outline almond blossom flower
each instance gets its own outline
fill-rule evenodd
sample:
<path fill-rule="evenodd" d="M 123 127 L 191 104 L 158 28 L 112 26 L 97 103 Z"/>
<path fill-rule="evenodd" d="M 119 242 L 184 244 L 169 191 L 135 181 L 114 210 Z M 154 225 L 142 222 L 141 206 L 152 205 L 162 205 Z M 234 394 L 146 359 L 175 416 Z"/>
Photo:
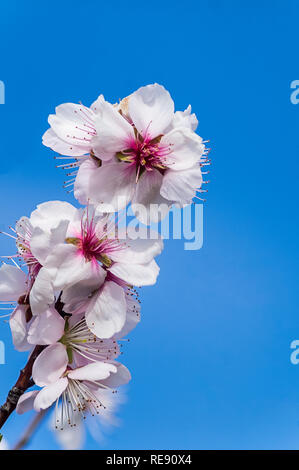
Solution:
<path fill-rule="evenodd" d="M 162 250 L 163 242 L 159 239 L 130 239 L 127 231 L 121 234 L 122 238 L 118 238 L 114 232 L 115 226 L 110 230 L 108 217 L 101 214 L 96 214 L 92 207 L 88 207 L 85 212 L 74 208 L 73 218 L 64 226 L 64 213 L 59 210 L 60 202 L 56 201 L 51 204 L 58 207 L 55 223 L 55 238 L 59 243 L 52 245 L 53 237 L 49 238 L 49 227 L 40 230 L 31 237 L 31 245 L 37 259 L 44 258 L 44 264 L 32 288 L 30 295 L 30 302 L 37 303 L 41 300 L 42 305 L 48 298 L 48 305 L 53 301 L 53 292 L 62 292 L 63 303 L 69 303 L 69 298 L 73 304 L 81 299 L 90 300 L 86 313 L 87 324 L 94 333 L 102 338 L 108 338 L 122 329 L 126 321 L 127 305 L 125 292 L 127 286 L 155 284 L 159 269 L 154 259 Z M 38 207 L 40 214 L 49 212 L 47 203 Z M 68 297 L 66 291 L 73 286 L 71 293 Z M 66 307 L 65 312 L 73 313 Z M 78 302 L 76 309 L 80 306 Z"/>
<path fill-rule="evenodd" d="M 6 310 L 11 310 L 12 306 L 15 306 L 13 312 L 7 315 L 11 318 L 9 320 L 14 346 L 19 351 L 26 351 L 32 348 L 32 345 L 28 343 L 27 338 L 31 316 L 28 312 L 29 304 L 25 301 L 28 297 L 28 280 L 27 276 L 19 267 L 6 264 L 3 264 L 0 268 L 0 302 L 7 306 L 3 307 Z"/>
<path fill-rule="evenodd" d="M 17 403 L 17 412 L 21 414 L 33 408 L 37 411 L 48 408 L 54 403 L 56 403 L 56 426 L 62 428 L 67 424 L 71 426 L 75 423 L 78 414 L 84 418 L 88 412 L 94 415 L 100 413 L 100 409 L 105 406 L 97 395 L 98 390 L 105 390 L 115 388 L 128 382 L 131 377 L 129 372 L 124 365 L 114 362 L 94 362 L 78 368 L 73 369 L 68 366 L 69 358 L 62 344 L 54 344 L 42 352 L 36 360 L 33 367 L 32 376 L 34 381 L 42 390 L 36 390 L 23 394 Z"/>
<path fill-rule="evenodd" d="M 46 256 L 44 248 L 39 242 L 39 236 L 42 229 L 48 228 L 47 241 L 48 251 L 55 245 L 62 228 L 68 223 L 69 211 L 74 208 L 66 203 L 62 203 L 56 211 L 63 208 L 65 220 L 61 221 L 56 225 L 53 219 L 53 205 L 46 203 L 47 213 L 40 214 L 38 209 L 32 213 L 30 218 L 23 217 L 15 224 L 14 235 L 6 234 L 16 240 L 18 254 L 10 257 L 16 266 L 4 265 L 1 270 L 0 277 L 1 286 L 0 291 L 0 298 L 2 290 L 2 298 L 11 301 L 17 301 L 18 305 L 10 317 L 10 325 L 15 347 L 19 351 L 30 350 L 35 343 L 36 331 L 42 332 L 42 337 L 39 344 L 44 345 L 57 340 L 61 337 L 64 327 L 64 321 L 54 307 L 56 299 L 51 279 L 42 266 Z M 15 256 L 19 258 L 28 270 L 28 274 L 23 273 L 14 260 Z M 43 314 L 36 318 L 31 317 L 38 314 Z"/>
<path fill-rule="evenodd" d="M 39 226 L 31 238 L 31 249 L 38 260 L 43 260 L 43 265 L 52 278 L 54 289 L 62 289 L 67 286 L 72 285 L 82 280 L 98 279 L 99 284 L 103 282 L 108 272 L 118 277 L 127 283 L 133 285 L 149 285 L 155 283 L 159 270 L 153 258 L 162 252 L 163 242 L 159 239 L 129 239 L 127 232 L 121 235 L 122 239 L 115 232 L 115 224 L 110 230 L 108 217 L 97 212 L 90 206 L 84 211 L 75 208 L 68 204 L 73 210 L 72 214 L 64 214 L 64 204 L 59 201 L 52 201 L 51 210 L 57 209 L 55 218 L 46 224 L 46 228 Z M 38 205 L 38 211 L 40 215 L 47 219 L 49 203 Z"/>
<path fill-rule="evenodd" d="M 66 168 L 80 167 L 71 174 L 72 178 L 66 185 L 74 185 L 75 197 L 83 204 L 87 204 L 88 200 L 99 206 L 105 212 L 122 210 L 132 201 L 134 212 L 142 223 L 156 222 L 165 216 L 171 205 L 175 203 L 181 207 L 191 203 L 197 192 L 204 192 L 201 188 L 203 181 L 202 167 L 208 164 L 207 153 L 203 140 L 195 132 L 198 122 L 189 105 L 185 111 L 174 112 L 174 103 L 169 93 L 161 85 L 155 84 L 142 87 L 116 105 L 109 104 L 101 95 L 93 106 L 91 111 L 76 105 L 66 104 L 58 107 L 56 116 L 50 116 L 49 121 L 51 127 L 44 136 L 44 144 L 63 155 L 78 156 L 76 162 L 62 166 Z M 87 127 L 83 127 L 87 114 L 89 120 Z M 81 122 L 78 122 L 79 110 Z"/>
<path fill-rule="evenodd" d="M 64 305 L 64 310 L 69 313 L 75 316 L 84 314 L 89 329 L 99 338 L 110 338 L 113 336 L 119 338 L 127 335 L 136 325 L 140 320 L 140 302 L 137 291 L 116 277 L 108 273 L 104 284 L 100 287 L 93 284 L 85 283 L 79 283 L 65 289 L 62 294 L 61 299 Z M 122 288 L 125 301 L 125 311 L 113 296 L 110 300 L 109 293 L 113 294 L 115 284 Z"/>
<path fill-rule="evenodd" d="M 31 349 L 33 344 L 37 344 L 46 345 L 59 340 L 63 333 L 64 329 L 64 320 L 59 314 L 53 306 L 45 306 L 41 314 L 36 318 L 32 317 L 32 312 L 29 303 L 29 296 L 28 277 L 19 267 L 6 264 L 3 264 L 0 269 L 0 301 L 6 304 L 11 303 L 11 305 L 17 304 L 12 313 L 9 320 L 14 346 L 19 351 L 26 351 Z M 38 341 L 35 341 L 38 333 Z M 10 310 L 11 306 L 5 308 Z"/>
<path fill-rule="evenodd" d="M 53 348 L 56 350 L 57 361 L 60 354 L 63 358 L 67 354 L 70 364 L 74 367 L 80 367 L 88 363 L 92 362 L 111 361 L 116 359 L 120 354 L 120 349 L 117 340 L 123 336 L 123 333 L 127 333 L 136 326 L 139 319 L 136 315 L 133 322 L 130 318 L 128 324 L 120 333 L 109 339 L 101 339 L 95 336 L 87 326 L 85 318 L 79 318 L 76 316 L 67 317 L 64 321 L 60 316 L 64 324 L 64 330 L 61 332 L 60 326 L 52 322 L 51 326 L 53 338 L 56 337 L 56 339 L 48 339 L 48 346 L 44 351 L 44 357 L 48 354 L 51 356 Z M 34 342 L 31 334 L 29 333 L 28 341 L 34 344 L 45 344 L 45 334 L 42 327 L 35 332 Z M 55 349 L 55 344 L 60 346 Z M 46 358 L 44 363 L 47 364 Z"/>
<path fill-rule="evenodd" d="M 43 207 L 42 212 L 39 205 L 32 213 L 30 217 L 22 217 L 16 224 L 15 229 L 11 228 L 14 234 L 5 234 L 15 239 L 18 252 L 16 255 L 8 256 L 16 265 L 14 258 L 18 258 L 22 265 L 28 269 L 28 281 L 27 294 L 30 295 L 30 303 L 32 314 L 36 315 L 46 310 L 48 306 L 54 303 L 55 299 L 54 289 L 51 283 L 51 279 L 47 273 L 42 267 L 48 254 L 59 242 L 64 240 L 65 231 L 70 219 L 74 217 L 76 210 L 74 207 L 67 203 L 62 202 L 58 204 L 47 202 L 42 205 Z M 58 217 L 58 214 L 63 212 L 63 219 Z M 41 233 L 43 236 L 41 240 Z"/>
<path fill-rule="evenodd" d="M 79 168 L 74 187 L 75 196 L 82 203 L 86 203 L 87 198 L 107 212 L 107 205 L 114 207 L 114 210 L 122 210 L 131 200 L 133 211 L 140 221 L 146 224 L 159 221 L 174 203 L 182 207 L 186 204 L 190 204 L 203 184 L 201 167 L 207 163 L 206 155 L 207 151 L 202 138 L 194 132 L 197 122 L 189 107 L 183 112 L 175 113 L 173 101 L 168 93 L 161 85 L 153 84 L 139 89 L 127 98 L 125 107 L 116 108 L 101 97 L 98 101 L 98 112 L 95 120 L 96 134 L 93 145 L 93 151 L 102 161 L 101 165 L 93 159 L 86 159 Z"/>
<path fill-rule="evenodd" d="M 66 320 L 66 327 L 63 335 L 59 341 L 63 346 L 68 354 L 69 362 L 75 366 L 73 367 L 80 367 L 91 362 L 97 362 L 115 360 L 120 354 L 120 349 L 118 343 L 114 338 L 106 339 L 99 339 L 91 332 L 87 326 L 85 318 L 78 321 L 74 316 Z"/>
<path fill-rule="evenodd" d="M 159 269 L 153 258 L 162 251 L 163 242 L 158 239 L 133 240 L 127 237 L 128 233 L 119 231 L 120 239 L 114 233 L 115 226 L 110 230 L 108 217 L 98 214 L 89 206 L 86 211 L 77 209 L 70 204 L 58 201 L 53 201 L 39 205 L 27 220 L 24 216 L 18 224 L 17 237 L 17 245 L 21 245 L 26 261 L 28 253 L 35 266 L 39 265 L 36 276 L 30 276 L 30 286 L 28 290 L 32 315 L 40 317 L 33 320 L 28 342 L 36 345 L 37 332 L 43 331 L 45 336 L 38 344 L 48 344 L 59 339 L 51 326 L 51 322 L 55 322 L 59 331 L 63 331 L 63 323 L 54 306 L 59 296 L 63 296 L 63 303 L 76 303 L 76 314 L 79 310 L 81 299 L 85 302 L 87 323 L 94 333 L 103 338 L 108 338 L 121 331 L 125 324 L 128 311 L 128 303 L 126 299 L 126 291 L 129 285 L 146 285 L 155 283 Z M 69 296 L 66 291 L 74 286 Z M 74 313 L 74 309 L 68 310 L 64 310 L 69 313 Z M 133 305 L 135 311 L 139 310 Z"/>
<path fill-rule="evenodd" d="M 39 205 L 31 214 L 30 218 L 23 216 L 18 220 L 14 229 L 10 227 L 14 234 L 2 232 L 15 240 L 18 252 L 16 255 L 6 257 L 8 258 L 19 258 L 28 269 L 29 276 L 33 283 L 39 272 L 51 247 L 54 247 L 59 241 L 64 228 L 74 216 L 76 210 L 70 203 L 62 202 L 58 205 L 53 202 L 47 202 L 41 205 L 43 210 L 41 211 Z M 47 231 L 47 250 L 40 244 L 38 235 Z M 63 218 L 57 216 L 63 214 Z M 32 240 L 34 235 L 34 243 Z"/>

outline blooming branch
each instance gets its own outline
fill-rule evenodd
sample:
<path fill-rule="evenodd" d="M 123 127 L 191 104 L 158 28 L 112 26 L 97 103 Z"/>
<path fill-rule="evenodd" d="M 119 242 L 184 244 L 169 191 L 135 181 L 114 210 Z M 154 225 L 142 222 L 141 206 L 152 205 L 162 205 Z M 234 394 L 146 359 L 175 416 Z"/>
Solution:
<path fill-rule="evenodd" d="M 43 143 L 61 154 L 58 158 L 75 160 L 62 166 L 70 171 L 66 186 L 74 186 L 74 196 L 84 207 L 79 209 L 67 202 L 51 201 L 38 205 L 29 217 L 23 216 L 8 235 L 15 240 L 17 253 L 7 257 L 9 261 L 0 267 L 0 301 L 5 309 L 14 309 L 8 316 L 14 345 L 17 350 L 31 352 L 27 363 L 0 410 L 0 429 L 15 409 L 19 415 L 33 408 L 42 417 L 45 410 L 53 408 L 55 412 L 55 428 L 60 431 L 78 427 L 85 418 L 96 415 L 109 421 L 116 404 L 115 395 L 119 387 L 128 383 L 131 378 L 130 372 L 119 360 L 121 353 L 121 342 L 140 322 L 140 302 L 137 287 L 155 285 L 160 269 L 156 261 L 164 247 L 161 236 L 144 226 L 159 222 L 167 213 L 173 204 L 180 207 L 190 204 L 206 190 L 202 189 L 204 169 L 209 163 L 205 141 L 195 132 L 198 122 L 189 105 L 185 111 L 175 111 L 174 103 L 168 91 L 156 83 L 139 89 L 116 105 L 107 102 L 102 95 L 89 107 L 69 103 L 56 107 L 56 114 L 49 117 L 50 129 L 43 135 Z M 143 224 L 138 233 L 129 226 L 121 227 L 119 212 L 130 205 L 139 222 Z"/>

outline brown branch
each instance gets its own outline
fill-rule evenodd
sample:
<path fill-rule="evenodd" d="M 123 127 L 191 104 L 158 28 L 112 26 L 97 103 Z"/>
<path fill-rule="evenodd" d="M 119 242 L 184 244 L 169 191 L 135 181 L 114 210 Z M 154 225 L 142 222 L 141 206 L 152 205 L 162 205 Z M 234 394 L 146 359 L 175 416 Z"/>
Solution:
<path fill-rule="evenodd" d="M 0 408 L 0 430 L 8 418 L 15 409 L 17 405 L 19 399 L 24 392 L 29 388 L 34 385 L 34 383 L 31 377 L 32 375 L 32 370 L 34 362 L 39 354 L 41 353 L 45 346 L 36 345 L 26 365 L 20 372 L 19 378 L 16 383 L 9 392 L 6 401 Z M 28 305 L 28 309 L 26 311 L 26 321 L 28 322 L 31 320 L 32 316 L 31 310 L 28 301 L 28 296 L 21 296 L 18 301 L 19 304 L 24 305 Z M 69 315 L 63 311 L 64 304 L 61 301 L 61 292 L 55 304 L 56 311 L 57 310 L 63 318 Z M 0 436 L 1 439 L 1 433 Z"/>
<path fill-rule="evenodd" d="M 32 374 L 32 368 L 35 360 L 44 348 L 44 346 L 37 345 L 30 356 L 28 361 L 26 365 L 20 372 L 19 378 L 15 384 L 9 392 L 5 403 L 0 407 L 0 430 L 8 418 L 15 409 L 18 401 L 21 395 L 29 388 L 34 384 L 31 378 Z"/>
<path fill-rule="evenodd" d="M 33 434 L 37 429 L 46 413 L 48 412 L 48 409 L 46 409 L 41 411 L 35 415 L 33 420 L 32 420 L 22 436 L 21 437 L 17 442 L 13 448 L 13 450 L 20 450 L 22 449 L 28 444 L 31 439 Z"/>

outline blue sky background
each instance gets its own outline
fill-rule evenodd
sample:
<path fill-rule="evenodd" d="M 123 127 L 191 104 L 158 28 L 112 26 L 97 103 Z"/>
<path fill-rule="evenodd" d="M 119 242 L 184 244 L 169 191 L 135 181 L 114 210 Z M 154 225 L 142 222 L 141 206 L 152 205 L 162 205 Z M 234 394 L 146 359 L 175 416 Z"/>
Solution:
<path fill-rule="evenodd" d="M 61 189 L 65 174 L 56 169 L 51 151 L 41 145 L 41 136 L 47 128 L 47 117 L 59 103 L 81 101 L 88 106 L 102 92 L 108 100 L 115 101 L 143 85 L 157 81 L 170 90 L 178 109 L 184 109 L 190 102 L 199 119 L 199 133 L 211 142 L 213 163 L 207 203 L 204 208 L 204 247 L 198 251 L 183 251 L 183 241 L 169 241 L 159 259 L 161 273 L 156 286 L 142 289 L 142 323 L 132 334 L 122 359 L 134 375 L 128 390 L 128 401 L 118 412 L 123 424 L 99 444 L 89 437 L 84 448 L 130 449 L 299 449 L 299 367 L 290 363 L 290 342 L 299 338 L 298 245 L 299 106 L 290 103 L 290 82 L 299 78 L 298 43 L 298 2 L 277 0 L 242 1 L 224 0 L 127 2 L 67 1 L 8 1 L 0 2 L 0 79 L 6 84 L 6 104 L 0 106 L 0 182 L 1 228 L 6 227 L 33 210 L 36 204 L 51 199 L 74 200 Z M 26 357 L 12 349 L 8 327 L 3 321 L 0 325 L 0 337 L 6 344 L 6 365 L 0 365 L 0 400 L 4 399 Z M 33 449 L 56 448 L 56 443 L 45 422 L 28 447 Z M 29 418 L 12 416 L 4 429 L 4 435 L 12 445 Z M 0 254 L 13 253 L 13 243 L 2 237 Z"/>

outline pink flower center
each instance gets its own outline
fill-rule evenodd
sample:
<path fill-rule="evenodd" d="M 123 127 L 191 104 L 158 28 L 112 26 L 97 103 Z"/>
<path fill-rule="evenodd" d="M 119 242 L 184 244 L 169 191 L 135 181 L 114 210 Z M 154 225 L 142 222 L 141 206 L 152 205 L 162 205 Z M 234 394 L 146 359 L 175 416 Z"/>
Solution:
<path fill-rule="evenodd" d="M 155 168 L 162 172 L 167 168 L 167 156 L 170 154 L 171 150 L 169 145 L 163 144 L 161 142 L 162 135 L 159 136 L 153 139 L 146 134 L 143 138 L 134 128 L 135 134 L 135 139 L 130 139 L 128 142 L 128 149 L 117 153 L 116 157 L 121 161 L 127 162 L 136 167 L 136 181 L 141 175 L 143 171 L 151 171 Z"/>
<path fill-rule="evenodd" d="M 87 212 L 87 215 L 81 223 L 81 233 L 79 233 L 77 237 L 70 237 L 66 239 L 66 242 L 77 246 L 79 253 L 88 261 L 101 262 L 106 267 L 110 267 L 112 263 L 110 256 L 114 252 L 122 249 L 122 244 L 116 239 L 108 238 L 107 230 L 104 228 L 99 234 L 93 217 L 89 221 Z"/>

